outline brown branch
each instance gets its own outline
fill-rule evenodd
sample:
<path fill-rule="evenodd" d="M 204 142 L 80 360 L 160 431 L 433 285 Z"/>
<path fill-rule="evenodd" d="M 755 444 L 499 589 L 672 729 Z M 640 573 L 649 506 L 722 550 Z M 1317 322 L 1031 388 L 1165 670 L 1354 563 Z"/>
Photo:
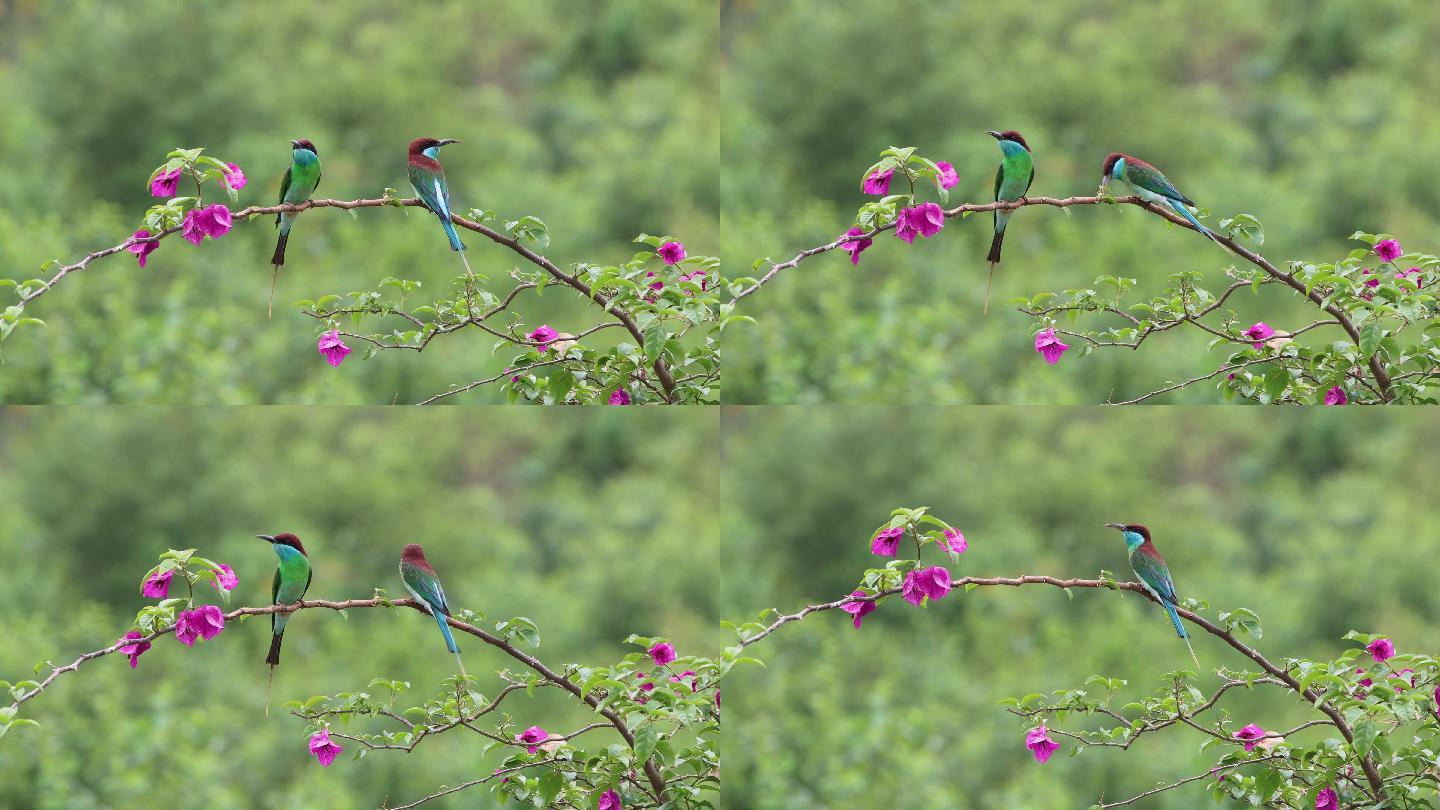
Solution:
<path fill-rule="evenodd" d="M 473 221 L 452 213 L 451 220 L 457 225 L 482 235 L 516 253 L 554 278 L 579 292 L 621 323 L 640 345 L 644 345 L 644 335 L 628 312 L 614 307 L 606 294 L 597 292 L 577 276 L 563 271 L 547 257 L 532 250 L 517 239 L 496 231 L 479 222 Z M 284 213 L 297 214 L 310 208 L 338 208 L 347 210 L 376 207 L 424 207 L 419 198 L 379 198 L 353 200 L 313 199 L 297 205 L 250 206 L 232 213 L 232 220 L 249 220 L 256 216 Z M 59 267 L 48 281 L 42 281 L 42 287 L 20 297 L 20 304 L 22 308 L 52 289 L 55 283 L 72 273 L 82 270 L 94 260 L 121 252 L 132 245 L 144 242 L 157 242 L 180 231 L 178 226 L 144 238 L 129 237 L 118 245 L 89 254 L 76 263 Z M 673 401 L 674 379 L 663 358 L 657 358 L 652 365 L 668 401 Z"/>
<path fill-rule="evenodd" d="M 1120 196 L 1074 196 L 1065 198 L 1043 197 L 1026 197 L 1015 201 L 963 204 L 944 211 L 945 218 L 949 219 L 975 213 L 1003 210 L 1012 210 L 1027 206 L 1040 205 L 1062 208 L 1078 205 L 1121 204 L 1135 205 L 1185 229 L 1196 230 L 1184 217 L 1134 195 Z M 1227 235 L 1212 231 L 1214 239 L 1228 251 L 1262 270 L 1271 278 L 1290 287 L 1332 316 L 1346 332 L 1358 348 L 1361 336 L 1347 313 L 1334 303 L 1326 303 L 1319 291 L 1311 290 L 1291 272 L 1283 272 L 1263 256 L 1241 245 Z M 838 249 L 846 243 L 872 238 L 881 233 L 895 229 L 893 222 L 857 236 L 842 236 L 831 242 L 802 251 L 787 261 L 772 265 L 765 275 L 749 287 L 734 294 L 732 300 L 739 300 L 752 294 L 783 270 L 795 267 L 804 259 Z M 1369 358 L 1368 364 L 1382 393 L 1382 402 L 1389 399 L 1390 377 L 1377 352 Z"/>
<path fill-rule="evenodd" d="M 1175 606 L 1179 615 L 1224 642 L 1255 663 L 1269 675 L 1297 694 L 1323 714 L 1334 724 L 1348 743 L 1353 743 L 1353 729 L 1336 708 L 1321 700 L 1321 694 L 1313 689 L 1301 689 L 1300 682 L 1285 669 L 1274 664 L 1257 651 L 1207 619 L 1183 607 Z M 952 588 L 962 589 L 968 586 L 1019 586 L 1041 584 L 1062 588 L 1099 588 L 1133 591 L 1158 604 L 1159 600 L 1137 582 L 1125 582 L 1071 578 L 1067 579 L 1041 575 L 1026 575 L 1015 577 L 962 577 L 952 580 Z M 745 648 L 768 636 L 784 624 L 802 619 L 812 613 L 837 609 L 846 604 L 864 601 L 874 601 L 900 593 L 901 588 L 892 588 L 867 597 L 848 596 L 831 602 L 810 605 L 793 614 L 781 614 L 770 624 L 753 635 L 741 639 L 740 648 Z M 1373 799 L 1380 799 L 1383 781 L 1369 754 L 1359 758 L 1371 790 Z"/>
<path fill-rule="evenodd" d="M 553 684 L 567 691 L 601 715 L 613 726 L 633 751 L 635 746 L 634 736 L 625 722 L 614 710 L 600 705 L 600 700 L 592 694 L 584 694 L 580 687 L 551 669 L 541 661 L 516 647 L 508 641 L 480 628 L 447 616 L 446 622 L 453 628 L 469 634 L 502 651 Z M 429 615 L 415 600 L 408 597 L 394 600 L 377 598 L 338 601 L 324 600 L 303 600 L 292 604 L 257 607 L 241 607 L 224 614 L 226 621 L 242 616 L 291 613 L 303 609 L 325 608 L 337 611 L 360 608 L 389 607 L 408 607 Z M 173 625 L 141 639 L 122 639 L 111 646 L 82 655 L 69 665 L 54 669 L 39 686 L 12 702 L 13 709 L 39 694 L 63 672 L 74 671 L 83 663 L 118 651 L 120 647 L 146 642 L 175 633 Z M 667 784 L 651 756 L 645 760 L 644 769 L 654 791 L 663 804 Z"/>

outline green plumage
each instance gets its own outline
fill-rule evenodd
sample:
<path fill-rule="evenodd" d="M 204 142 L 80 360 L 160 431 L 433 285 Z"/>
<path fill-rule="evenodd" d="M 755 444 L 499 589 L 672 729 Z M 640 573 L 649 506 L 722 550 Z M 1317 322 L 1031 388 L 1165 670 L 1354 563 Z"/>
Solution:
<path fill-rule="evenodd" d="M 1003 156 L 994 181 L 994 197 L 997 202 L 1013 202 L 1023 198 L 1032 184 L 1034 176 L 1033 157 L 1023 137 L 1017 132 L 1010 130 L 1002 133 L 993 131 L 987 133 L 998 140 Z M 987 314 L 991 283 L 995 267 L 1000 261 L 1005 231 L 1012 213 L 1012 210 L 996 210 L 993 217 L 994 233 L 987 259 L 990 265 L 986 288 L 984 310 Z"/>

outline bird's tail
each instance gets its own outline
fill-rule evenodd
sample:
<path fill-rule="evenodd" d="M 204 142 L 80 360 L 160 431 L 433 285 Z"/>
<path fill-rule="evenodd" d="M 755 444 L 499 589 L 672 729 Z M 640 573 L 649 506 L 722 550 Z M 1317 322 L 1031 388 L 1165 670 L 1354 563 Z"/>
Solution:
<path fill-rule="evenodd" d="M 1200 223 L 1186 205 L 1172 200 L 1168 200 L 1170 206 L 1178 213 L 1193 225 L 1197 230 L 1223 249 L 1227 248 L 1218 240 L 1212 232 Z"/>
<path fill-rule="evenodd" d="M 441 217 L 442 224 L 450 243 L 451 249 L 458 252 L 466 249 L 460 239 L 453 223 L 449 218 Z"/>
<path fill-rule="evenodd" d="M 1001 259 L 1001 252 L 1004 235 L 1004 230 L 999 230 L 994 235 L 987 257 L 987 261 L 993 265 L 999 263 Z"/>
<path fill-rule="evenodd" d="M 267 317 L 273 317 L 273 300 L 278 279 L 279 268 L 284 264 L 286 245 L 288 241 L 289 225 L 288 220 L 282 226 L 277 239 L 277 244 L 272 259 L 272 286 L 267 307 Z"/>
<path fill-rule="evenodd" d="M 273 667 L 278 665 L 280 660 L 280 652 L 283 636 L 283 632 L 277 632 L 272 637 L 272 643 L 268 655 L 265 662 Z"/>
<path fill-rule="evenodd" d="M 271 262 L 275 266 L 283 266 L 285 259 L 285 251 L 288 240 L 288 229 L 280 232 L 277 239 L 277 243 L 275 249 Z"/>
<path fill-rule="evenodd" d="M 1164 607 L 1171 622 L 1179 637 L 1184 640 L 1197 669 L 1200 667 L 1198 660 L 1195 654 L 1187 633 L 1174 606 L 1166 601 Z"/>
<path fill-rule="evenodd" d="M 265 705 L 264 712 L 267 719 L 269 715 L 269 709 L 271 688 L 275 666 L 273 664 L 268 667 L 267 683 L 265 699 Z"/>
<path fill-rule="evenodd" d="M 459 651 L 450 629 L 446 621 L 445 615 L 440 610 L 432 610 L 432 614 L 439 625 L 447 646 L 447 650 L 458 656 Z"/>

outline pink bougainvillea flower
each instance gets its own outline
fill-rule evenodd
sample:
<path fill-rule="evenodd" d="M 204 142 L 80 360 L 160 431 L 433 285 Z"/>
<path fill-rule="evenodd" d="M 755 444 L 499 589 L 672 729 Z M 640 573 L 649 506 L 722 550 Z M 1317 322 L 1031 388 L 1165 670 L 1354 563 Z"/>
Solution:
<path fill-rule="evenodd" d="M 177 168 L 172 170 L 161 172 L 151 182 L 150 189 L 153 197 L 167 198 L 175 195 L 182 169 Z"/>
<path fill-rule="evenodd" d="M 1392 239 L 1386 239 L 1379 242 L 1375 245 L 1374 252 L 1384 261 L 1388 262 L 1393 261 L 1402 255 L 1402 251 L 1400 246 L 1396 240 Z"/>
<path fill-rule="evenodd" d="M 919 572 L 917 576 L 921 590 L 932 600 L 938 600 L 948 594 L 951 589 L 952 578 L 947 568 L 935 566 Z"/>
<path fill-rule="evenodd" d="M 844 611 L 853 615 L 853 626 L 859 630 L 863 617 L 877 609 L 874 601 L 848 601 L 839 606 Z M 862 597 L 869 596 L 862 590 L 857 590 L 851 593 L 851 597 Z"/>
<path fill-rule="evenodd" d="M 949 189 L 955 186 L 958 182 L 958 175 L 953 165 L 946 161 L 937 161 L 936 164 L 940 171 L 938 178 L 941 187 L 945 189 Z"/>
<path fill-rule="evenodd" d="M 527 752 L 533 755 L 539 748 L 539 744 L 549 740 L 549 734 L 543 729 L 537 726 L 531 726 L 515 738 L 520 742 L 527 744 Z"/>
<path fill-rule="evenodd" d="M 708 281 L 706 277 L 706 273 L 702 270 L 698 270 L 692 273 L 681 275 L 679 279 L 680 282 L 689 282 L 698 285 L 702 291 L 708 290 Z M 694 291 L 686 290 L 685 295 L 692 297 L 694 296 Z"/>
<path fill-rule="evenodd" d="M 321 335 L 317 344 L 318 350 L 332 367 L 339 367 L 346 357 L 352 350 L 344 344 L 337 329 L 326 332 Z"/>
<path fill-rule="evenodd" d="M 197 638 L 209 639 L 219 634 L 223 629 L 225 620 L 222 612 L 215 605 L 205 605 L 197 608 L 180 612 L 177 617 L 175 625 L 176 639 L 187 646 L 192 646 Z"/>
<path fill-rule="evenodd" d="M 944 212 L 937 203 L 928 202 L 914 207 L 901 209 L 897 216 L 896 225 L 896 236 L 907 243 L 912 243 L 917 235 L 928 238 L 939 232 L 944 227 Z"/>
<path fill-rule="evenodd" d="M 920 606 L 923 602 L 926 595 L 920 584 L 920 578 L 917 570 L 910 570 L 904 577 L 901 594 L 903 599 L 913 605 Z"/>
<path fill-rule="evenodd" d="M 858 265 L 860 253 L 872 246 L 874 239 L 866 238 L 842 243 L 841 248 L 850 254 L 852 265 Z M 847 230 L 845 236 L 859 236 L 865 233 L 864 229 L 857 227 L 853 227 Z"/>
<path fill-rule="evenodd" d="M 201 225 L 201 219 L 198 209 L 191 209 L 185 213 L 182 223 L 182 238 L 198 246 L 204 239 L 206 234 L 204 229 Z"/>
<path fill-rule="evenodd" d="M 212 584 L 218 589 L 226 591 L 233 590 L 238 584 L 238 577 L 228 565 L 222 563 L 218 564 L 220 571 L 217 572 L 216 579 Z"/>
<path fill-rule="evenodd" d="M 1348 399 L 1345 390 L 1338 385 L 1327 390 L 1324 399 L 1324 404 L 1331 406 L 1338 406 L 1347 405 Z"/>
<path fill-rule="evenodd" d="M 1434 697 L 1436 705 L 1436 714 L 1437 720 L 1440 720 L 1440 686 L 1437 686 L 1434 693 Z"/>
<path fill-rule="evenodd" d="M 173 571 L 166 571 L 153 573 L 142 583 L 142 597 L 163 599 L 168 596 L 168 589 L 173 576 Z"/>
<path fill-rule="evenodd" d="M 330 739 L 328 729 L 323 729 L 311 736 L 309 740 L 309 749 L 322 767 L 328 767 L 343 750 L 341 746 Z"/>
<path fill-rule="evenodd" d="M 898 526 L 880 531 L 872 540 L 872 554 L 883 556 L 895 556 L 899 541 L 904 533 L 904 526 Z"/>
<path fill-rule="evenodd" d="M 609 789 L 602 793 L 597 800 L 596 810 L 623 810 L 623 806 L 620 795 L 614 789 Z"/>
<path fill-rule="evenodd" d="M 1361 298 L 1368 301 L 1374 298 L 1373 289 L 1378 288 L 1380 282 L 1378 278 L 1370 278 L 1362 283 L 1366 289 L 1362 290 L 1359 294 Z M 1363 271 L 1362 276 L 1373 276 L 1373 271 L 1368 268 Z"/>
<path fill-rule="evenodd" d="M 667 642 L 656 643 L 647 651 L 657 666 L 664 666 L 676 660 L 677 656 L 673 645 Z"/>
<path fill-rule="evenodd" d="M 145 242 L 136 242 L 127 246 L 125 250 L 137 255 L 139 267 L 144 268 L 146 265 L 146 257 L 152 252 L 159 248 L 159 241 L 147 241 Z M 131 238 L 146 238 L 151 236 L 150 232 L 144 228 L 136 231 Z"/>
<path fill-rule="evenodd" d="M 1257 725 L 1252 723 L 1247 725 L 1240 730 L 1232 734 L 1233 739 L 1244 741 L 1244 750 L 1248 752 L 1253 750 L 1265 736 L 1266 732 Z"/>
<path fill-rule="evenodd" d="M 692 693 L 698 690 L 698 685 L 696 681 L 696 675 L 693 671 L 687 670 L 678 675 L 674 675 L 669 678 L 670 682 L 683 684 L 688 677 Z"/>
<path fill-rule="evenodd" d="M 888 193 L 890 182 L 893 174 L 893 170 L 886 170 L 873 172 L 866 176 L 862 184 L 863 193 L 869 194 L 884 195 Z"/>
<path fill-rule="evenodd" d="M 150 642 L 129 643 L 124 644 L 118 648 L 117 652 L 129 656 L 131 669 L 138 668 L 138 658 L 152 646 Z M 130 631 L 119 641 L 123 642 L 136 640 L 145 636 L 137 631 Z"/>
<path fill-rule="evenodd" d="M 1365 648 L 1376 662 L 1384 662 L 1395 655 L 1395 649 L 1393 644 L 1389 639 L 1383 638 L 1379 638 L 1368 644 Z"/>
<path fill-rule="evenodd" d="M 1334 789 L 1330 787 L 1326 787 L 1319 792 L 1316 799 L 1315 806 L 1315 810 L 1339 810 L 1338 797 Z"/>
<path fill-rule="evenodd" d="M 1397 271 L 1395 277 L 1399 280 L 1408 280 L 1415 284 L 1418 289 L 1423 287 L 1423 270 L 1418 267 L 1412 267 L 1405 271 Z"/>
<path fill-rule="evenodd" d="M 663 279 L 660 281 L 656 281 L 648 285 L 649 289 L 656 290 L 663 289 L 664 285 Z M 646 275 L 647 278 L 655 277 L 655 273 L 653 271 L 649 271 Z M 652 297 L 646 300 L 654 300 Z"/>
<path fill-rule="evenodd" d="M 204 234 L 209 236 L 213 239 L 217 239 L 229 232 L 232 226 L 232 219 L 230 211 L 225 205 L 217 203 L 199 210 L 195 215 L 196 225 Z"/>
<path fill-rule="evenodd" d="M 1058 362 L 1065 351 L 1070 347 L 1058 338 L 1053 327 L 1049 327 L 1037 333 L 1034 342 L 1035 350 L 1042 355 L 1047 363 L 1052 365 Z"/>
<path fill-rule="evenodd" d="M 547 324 L 538 327 L 527 335 L 527 339 L 533 342 L 541 344 L 547 344 L 553 341 L 558 337 L 558 333 Z M 549 351 L 549 345 L 543 345 L 539 348 L 542 353 Z"/>
<path fill-rule="evenodd" d="M 634 676 L 636 680 L 645 680 L 639 687 L 641 694 L 637 696 L 636 701 L 642 705 L 649 702 L 648 693 L 652 692 L 655 688 L 654 682 L 649 680 L 649 673 L 636 672 Z"/>
<path fill-rule="evenodd" d="M 230 188 L 237 191 L 243 188 L 246 184 L 247 180 L 241 168 L 236 163 L 227 163 L 224 172 L 224 183 Z"/>
<path fill-rule="evenodd" d="M 943 531 L 944 539 L 940 541 L 940 545 L 949 551 L 958 554 L 965 552 L 968 547 L 968 543 L 960 531 L 953 528 L 948 528 Z"/>
<path fill-rule="evenodd" d="M 1025 743 L 1032 753 L 1038 763 L 1045 763 L 1059 747 L 1058 743 L 1049 737 L 1047 727 L 1043 724 L 1032 729 L 1025 735 Z"/>
<path fill-rule="evenodd" d="M 1254 341 L 1254 348 L 1259 349 L 1264 341 L 1274 336 L 1275 330 L 1264 322 L 1257 322 L 1242 333 L 1247 338 Z"/>
<path fill-rule="evenodd" d="M 609 396 L 607 401 L 609 405 L 620 405 L 622 406 L 631 404 L 631 398 L 625 388 L 621 387 L 617 387 Z"/>
<path fill-rule="evenodd" d="M 657 252 L 667 265 L 674 265 L 684 260 L 687 256 L 685 249 L 682 243 L 674 241 L 663 243 L 658 249 Z"/>

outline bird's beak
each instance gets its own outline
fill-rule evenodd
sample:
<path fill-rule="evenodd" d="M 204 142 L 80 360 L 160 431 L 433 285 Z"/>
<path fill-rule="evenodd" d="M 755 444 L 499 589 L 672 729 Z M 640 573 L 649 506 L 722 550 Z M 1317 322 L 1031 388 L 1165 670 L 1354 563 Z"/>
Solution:
<path fill-rule="evenodd" d="M 275 543 L 275 539 L 273 536 L 265 535 L 257 535 L 256 537 L 271 543 Z"/>
<path fill-rule="evenodd" d="M 1002 138 L 1002 136 L 1000 132 L 992 130 L 988 130 L 987 134 L 994 138 L 998 140 Z"/>
<path fill-rule="evenodd" d="M 463 141 L 456 139 L 438 139 L 436 145 L 441 146 L 458 143 L 462 143 Z"/>
<path fill-rule="evenodd" d="M 298 139 L 293 139 L 289 142 L 291 142 L 293 148 L 300 148 L 300 143 Z"/>
<path fill-rule="evenodd" d="M 1102 190 L 1107 188 L 1110 181 L 1112 177 L 1107 173 L 1102 175 L 1102 179 L 1100 183 L 1100 187 Z"/>
<path fill-rule="evenodd" d="M 1104 527 L 1111 528 L 1124 531 L 1125 527 L 1123 524 L 1114 523 L 1107 523 Z"/>

